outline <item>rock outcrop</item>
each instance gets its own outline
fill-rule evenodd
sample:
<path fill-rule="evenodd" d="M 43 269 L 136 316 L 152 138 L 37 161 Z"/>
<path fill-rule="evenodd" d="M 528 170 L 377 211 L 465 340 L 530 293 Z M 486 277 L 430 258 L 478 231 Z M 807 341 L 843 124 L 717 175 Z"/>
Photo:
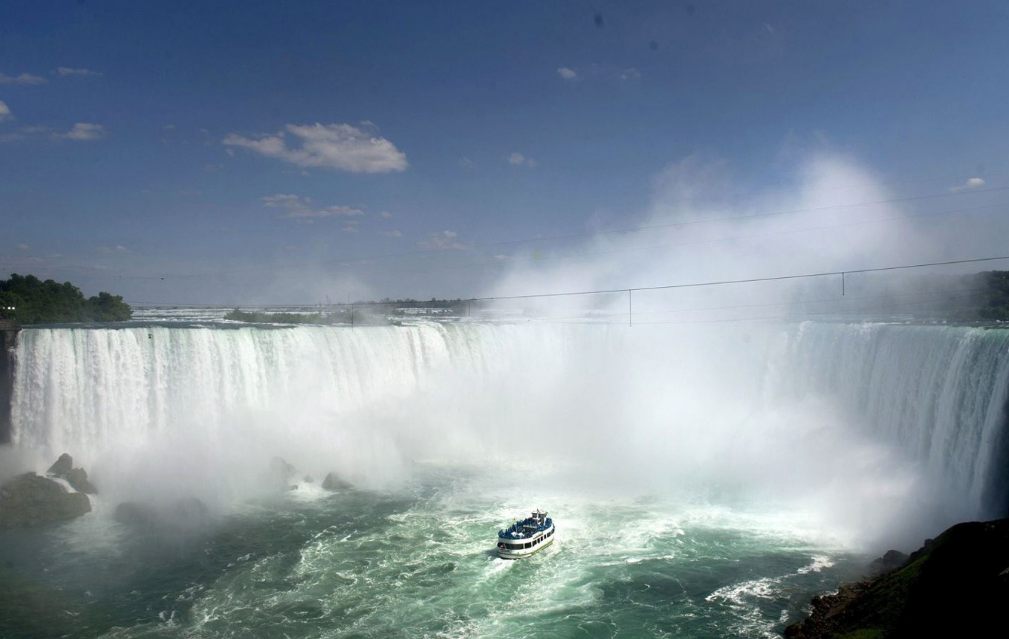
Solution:
<path fill-rule="evenodd" d="M 340 477 L 339 475 L 334 472 L 329 472 L 322 483 L 322 488 L 329 491 L 344 490 L 353 488 L 353 485 Z"/>
<path fill-rule="evenodd" d="M 785 637 L 791 639 L 825 639 L 831 637 L 899 638 L 937 636 L 986 636 L 1003 623 L 1005 605 L 1009 600 L 1009 519 L 995 521 L 962 523 L 952 527 L 911 555 L 898 567 L 866 581 L 853 584 L 842 584 L 837 593 L 814 598 L 812 614 L 806 619 L 785 629 Z M 896 561 L 900 556 L 889 554 L 880 561 Z"/>
<path fill-rule="evenodd" d="M 90 512 L 91 505 L 87 495 L 81 492 L 70 493 L 61 484 L 30 472 L 19 476 L 0 487 L 0 529 L 14 528 L 48 523 L 75 518 Z"/>
<path fill-rule="evenodd" d="M 88 480 L 86 471 L 82 468 L 74 468 L 72 458 L 68 453 L 63 453 L 53 465 L 47 470 L 47 475 L 64 479 L 76 490 L 83 493 L 92 494 L 97 494 L 97 488 Z"/>

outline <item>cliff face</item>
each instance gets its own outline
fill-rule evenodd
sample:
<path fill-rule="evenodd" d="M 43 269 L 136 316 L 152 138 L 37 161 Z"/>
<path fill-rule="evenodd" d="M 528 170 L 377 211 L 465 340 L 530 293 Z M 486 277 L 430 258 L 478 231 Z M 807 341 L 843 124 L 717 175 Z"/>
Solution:
<path fill-rule="evenodd" d="M 811 617 L 786 628 L 785 637 L 793 639 L 922 637 L 943 635 L 954 636 L 985 636 L 1004 623 L 1005 606 L 1009 601 L 1009 518 L 995 521 L 962 523 L 952 527 L 911 555 L 902 566 L 867 581 L 854 584 L 842 584 L 837 594 L 814 598 Z"/>
<path fill-rule="evenodd" d="M 11 439 L 11 430 L 10 411 L 13 382 L 13 349 L 17 334 L 20 329 L 12 322 L 5 320 L 0 320 L 0 444 L 9 443 Z"/>

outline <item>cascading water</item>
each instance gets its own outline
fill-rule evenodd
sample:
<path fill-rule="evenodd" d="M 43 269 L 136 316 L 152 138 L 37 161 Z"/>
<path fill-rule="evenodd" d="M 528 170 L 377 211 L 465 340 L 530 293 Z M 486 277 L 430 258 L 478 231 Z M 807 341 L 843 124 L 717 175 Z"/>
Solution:
<path fill-rule="evenodd" d="M 455 456 L 466 442 L 478 446 L 481 458 L 511 449 L 522 455 L 532 452 L 521 432 L 535 428 L 540 447 L 598 453 L 585 447 L 597 443 L 616 456 L 654 455 L 654 443 L 696 449 L 671 453 L 678 462 L 698 462 L 721 445 L 717 436 L 735 437 L 730 423 L 752 425 L 753 413 L 772 412 L 784 404 L 814 397 L 834 402 L 854 428 L 894 444 L 948 482 L 976 515 L 1004 513 L 1004 478 L 1000 473 L 1009 371 L 1009 330 L 981 328 L 821 322 L 751 328 L 734 334 L 721 328 L 682 329 L 547 325 L 428 324 L 408 327 L 239 329 L 141 327 L 120 330 L 64 328 L 26 330 L 19 339 L 12 414 L 14 444 L 49 458 L 67 450 L 88 464 L 116 451 L 139 450 L 153 440 L 199 451 L 199 443 L 227 442 L 232 448 L 263 440 L 297 455 L 296 446 L 346 448 L 348 432 L 366 432 L 368 455 L 393 454 Z M 339 457 L 358 474 L 378 470 L 345 451 Z"/>
<path fill-rule="evenodd" d="M 1009 332 L 1004 329 L 841 323 L 634 326 L 543 324 L 432 324 L 399 327 L 177 328 L 168 327 L 27 329 L 18 337 L 12 411 L 14 452 L 36 458 L 38 471 L 64 450 L 88 470 L 99 489 L 94 513 L 36 536 L 0 535 L 0 558 L 49 587 L 68 621 L 50 620 L 51 632 L 80 637 L 359 636 L 505 637 L 588 634 L 769 637 L 800 616 L 808 598 L 860 573 L 864 553 L 895 545 L 909 550 L 956 519 L 1005 512 L 1005 417 Z M 135 529 L 112 520 L 115 505 L 127 499 L 156 504 L 195 495 L 217 513 L 216 526 L 189 533 Z M 559 527 L 556 544 L 532 558 L 508 564 L 494 557 L 495 530 L 534 506 L 549 509 Z M 277 454 L 299 468 L 298 490 L 285 493 L 259 479 Z M 33 618 L 0 601 L 0 635 L 37 636 Z M 321 475 L 336 469 L 360 489 L 328 494 L 300 474 Z"/>

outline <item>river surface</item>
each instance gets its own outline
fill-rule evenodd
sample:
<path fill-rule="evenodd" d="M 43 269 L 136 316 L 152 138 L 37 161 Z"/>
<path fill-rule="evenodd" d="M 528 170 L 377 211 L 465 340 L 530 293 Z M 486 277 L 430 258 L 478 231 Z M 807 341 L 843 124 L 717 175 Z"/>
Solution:
<path fill-rule="evenodd" d="M 152 527 L 115 523 L 109 505 L 96 498 L 93 514 L 43 530 L 0 533 L 0 555 L 8 567 L 9 586 L 22 594 L 0 600 L 0 635 L 7 637 L 290 637 L 680 637 L 773 636 L 802 615 L 811 597 L 858 573 L 866 559 L 811 525 L 808 529 L 787 510 L 687 496 L 595 496 L 567 487 L 564 471 L 524 468 L 513 475 L 431 464 L 417 468 L 411 485 L 384 491 L 348 490 L 329 493 L 302 481 L 298 490 L 240 504 L 228 513 L 188 527 L 167 522 Z M 493 555 L 497 530 L 537 506 L 548 509 L 558 525 L 557 542 L 530 558 L 508 562 Z"/>

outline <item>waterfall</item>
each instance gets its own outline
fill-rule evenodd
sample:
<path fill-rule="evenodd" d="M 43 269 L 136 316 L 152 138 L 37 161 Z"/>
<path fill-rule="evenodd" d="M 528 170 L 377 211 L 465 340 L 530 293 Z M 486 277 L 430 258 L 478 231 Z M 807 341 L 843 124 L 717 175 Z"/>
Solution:
<path fill-rule="evenodd" d="M 783 465 L 780 449 L 792 445 L 788 428 L 771 426 L 785 407 L 812 399 L 827 403 L 844 416 L 844 429 L 891 447 L 954 491 L 975 515 L 1005 513 L 1007 501 L 1005 410 L 1009 380 L 1009 330 L 968 327 L 809 322 L 786 324 L 625 327 L 536 323 L 504 325 L 434 323 L 400 327 L 176 328 L 159 325 L 124 328 L 43 328 L 23 330 L 16 348 L 11 416 L 13 446 L 49 459 L 67 450 L 84 463 L 134 469 L 173 450 L 173 472 L 187 474 L 201 464 L 240 467 L 242 458 L 273 452 L 305 456 L 304 468 L 325 455 L 364 475 L 376 468 L 389 469 L 417 457 L 514 458 L 543 454 L 611 464 L 612 472 L 650 471 L 695 476 L 717 471 L 740 482 Z M 221 458 L 219 447 L 234 448 L 233 458 Z"/>

